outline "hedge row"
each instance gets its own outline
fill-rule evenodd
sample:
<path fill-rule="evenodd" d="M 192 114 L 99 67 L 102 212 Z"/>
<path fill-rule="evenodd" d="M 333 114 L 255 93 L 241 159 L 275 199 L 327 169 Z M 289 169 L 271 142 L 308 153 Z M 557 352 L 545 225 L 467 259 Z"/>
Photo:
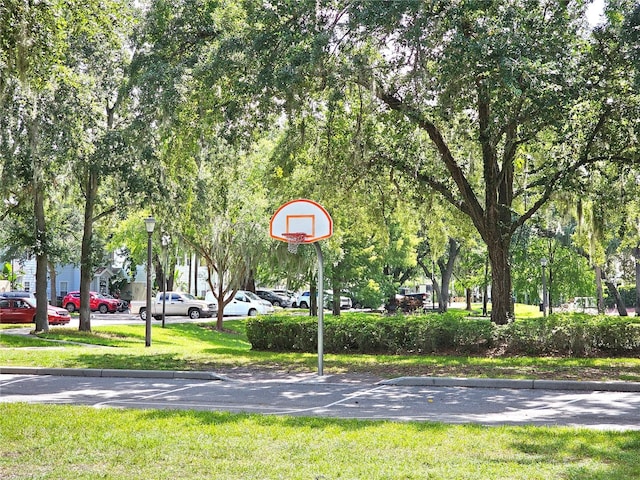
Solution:
<path fill-rule="evenodd" d="M 383 316 L 359 313 L 324 317 L 324 351 L 328 353 L 399 354 L 481 354 L 498 351 L 505 354 L 580 356 L 609 355 L 640 355 L 640 319 L 585 315 L 581 314 L 560 314 L 542 318 L 517 320 L 507 325 L 499 326 L 491 323 L 489 319 L 468 317 L 465 312 L 450 312 L 443 314 Z M 247 336 L 254 350 L 264 350 L 300 352 L 317 352 L 317 319 L 310 317 L 276 316 L 252 317 L 247 322 Z"/>

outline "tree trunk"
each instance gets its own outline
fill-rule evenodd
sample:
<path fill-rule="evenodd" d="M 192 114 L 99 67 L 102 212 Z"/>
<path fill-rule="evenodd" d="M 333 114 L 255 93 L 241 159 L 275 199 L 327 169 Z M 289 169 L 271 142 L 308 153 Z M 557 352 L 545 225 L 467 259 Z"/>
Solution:
<path fill-rule="evenodd" d="M 550 316 L 553 312 L 552 290 L 553 280 L 553 274 L 552 263 L 550 260 L 549 265 L 548 281 L 547 298 L 547 305 Z M 550 259 L 552 258 L 550 255 Z"/>
<path fill-rule="evenodd" d="M 333 316 L 340 316 L 341 312 L 340 304 L 341 304 L 340 300 L 341 292 L 341 287 L 338 281 L 333 278 L 331 280 L 331 286 L 333 292 L 331 306 Z"/>
<path fill-rule="evenodd" d="M 219 332 L 223 330 L 224 314 L 224 302 L 223 304 L 224 296 L 224 291 L 222 282 L 218 281 L 217 289 L 217 293 L 215 294 L 218 305 L 217 317 L 216 328 Z M 209 273 L 209 279 L 211 276 Z"/>
<path fill-rule="evenodd" d="M 435 295 L 435 297 L 438 303 L 439 309 L 442 296 L 442 290 L 440 284 L 437 279 L 435 275 L 435 271 L 434 271 L 431 276 L 432 283 L 433 289 L 432 295 L 433 295 Z M 432 301 L 434 297 L 432 296 Z"/>
<path fill-rule="evenodd" d="M 193 292 L 192 285 L 193 272 L 192 271 L 192 256 L 191 254 L 187 260 L 188 264 L 188 293 L 190 294 Z"/>
<path fill-rule="evenodd" d="M 633 255 L 635 258 L 635 286 L 636 286 L 635 290 L 636 294 L 635 305 L 635 313 L 636 317 L 640 316 L 640 247 L 636 247 L 638 248 L 633 249 Z"/>
<path fill-rule="evenodd" d="M 49 284 L 50 286 L 50 304 L 54 306 L 58 306 L 57 299 L 57 290 L 56 286 L 57 282 L 57 275 L 54 263 L 48 261 L 48 268 L 50 280 Z"/>
<path fill-rule="evenodd" d="M 174 289 L 174 285 L 175 277 L 174 273 L 176 269 L 176 263 L 175 259 L 172 259 L 168 268 L 167 286 L 167 290 L 169 291 L 173 291 Z"/>
<path fill-rule="evenodd" d="M 488 316 L 488 276 L 489 260 L 488 255 L 485 260 L 484 282 L 483 285 L 483 306 L 482 308 L 483 316 Z"/>
<path fill-rule="evenodd" d="M 603 292 L 602 283 L 602 270 L 600 266 L 594 266 L 595 274 L 596 290 L 597 306 L 597 310 L 598 314 L 604 314 L 605 312 Z"/>
<path fill-rule="evenodd" d="M 472 309 L 472 292 L 471 288 L 467 287 L 466 290 L 466 309 L 467 311 L 471 311 Z"/>
<path fill-rule="evenodd" d="M 318 310 L 318 301 L 317 296 L 318 294 L 315 280 L 310 283 L 310 296 L 309 301 L 310 305 L 310 316 L 317 316 Z"/>
<path fill-rule="evenodd" d="M 193 277 L 194 285 L 194 296 L 198 297 L 198 270 L 199 272 L 198 263 L 198 255 L 197 252 L 194 258 L 193 264 L 194 266 L 194 279 Z"/>
<path fill-rule="evenodd" d="M 605 285 L 606 285 L 610 296 L 615 300 L 616 307 L 619 315 L 622 316 L 628 316 L 628 314 L 625 303 L 618 290 L 615 284 L 609 281 L 605 281 Z"/>
<path fill-rule="evenodd" d="M 36 321 L 35 330 L 38 332 L 48 332 L 49 328 L 47 310 L 47 275 L 48 265 L 47 254 L 46 225 L 44 209 L 44 190 L 37 180 L 41 175 L 36 172 L 36 183 L 34 205 L 34 209 L 36 224 L 35 238 L 36 242 Z"/>
<path fill-rule="evenodd" d="M 499 241 L 495 241 L 488 245 L 489 256 L 491 267 L 491 277 L 492 281 L 491 296 L 491 321 L 500 325 L 508 323 L 514 318 L 512 298 L 510 256 L 508 245 L 510 243 L 505 241 L 506 245 Z"/>
<path fill-rule="evenodd" d="M 447 261 L 446 265 L 442 259 L 437 262 L 441 273 L 441 295 L 439 295 L 439 309 L 440 313 L 445 313 L 448 309 L 450 291 L 450 284 L 456 259 L 460 249 L 460 246 L 456 240 L 450 237 L 448 241 L 448 248 Z"/>
<path fill-rule="evenodd" d="M 92 252 L 93 219 L 98 187 L 98 178 L 96 173 L 93 168 L 89 167 L 86 173 L 84 223 L 83 234 L 81 244 L 80 296 L 79 321 L 79 331 L 90 332 L 91 328 L 90 317 L 91 313 L 90 308 L 90 286 L 94 271 L 93 257 Z"/>

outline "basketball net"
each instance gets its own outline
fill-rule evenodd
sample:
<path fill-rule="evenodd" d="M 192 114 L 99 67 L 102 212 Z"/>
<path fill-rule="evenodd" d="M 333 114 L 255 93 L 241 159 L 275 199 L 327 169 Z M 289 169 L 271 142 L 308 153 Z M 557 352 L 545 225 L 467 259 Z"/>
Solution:
<path fill-rule="evenodd" d="M 288 247 L 288 251 L 293 254 L 297 253 L 298 246 L 303 243 L 307 236 L 307 233 L 299 233 L 283 233 L 282 235 L 287 239 Z"/>

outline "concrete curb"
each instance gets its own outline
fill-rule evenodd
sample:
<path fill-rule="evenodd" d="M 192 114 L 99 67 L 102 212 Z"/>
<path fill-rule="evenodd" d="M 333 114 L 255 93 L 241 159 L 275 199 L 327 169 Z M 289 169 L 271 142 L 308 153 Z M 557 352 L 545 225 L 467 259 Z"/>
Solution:
<path fill-rule="evenodd" d="M 0 374 L 42 375 L 65 376 L 94 377 L 144 378 L 181 379 L 216 380 L 227 380 L 225 376 L 218 375 L 212 372 L 196 371 L 180 371 L 146 370 L 112 369 L 84 369 L 62 368 L 19 367 L 14 367 L 0 366 Z"/>
<path fill-rule="evenodd" d="M 497 379 L 487 378 L 422 377 L 421 377 L 398 377 L 377 382 L 377 385 L 411 386 L 454 387 L 505 389 L 573 390 L 578 391 L 604 391 L 627 392 L 640 392 L 640 382 L 611 381 L 607 382 L 585 381 L 543 380 Z M 232 381 L 229 377 L 211 372 L 197 371 L 136 370 L 124 369 L 85 369 L 61 368 L 20 367 L 0 366 L 0 374 L 42 375 L 92 377 L 135 378 L 182 379 Z"/>
<path fill-rule="evenodd" d="M 603 391 L 628 392 L 640 392 L 640 382 L 612 381 L 608 382 L 586 381 L 540 380 L 497 379 L 485 378 L 462 378 L 440 377 L 401 377 L 378 382 L 382 385 L 452 387 L 489 388 L 524 389 L 555 390 Z"/>

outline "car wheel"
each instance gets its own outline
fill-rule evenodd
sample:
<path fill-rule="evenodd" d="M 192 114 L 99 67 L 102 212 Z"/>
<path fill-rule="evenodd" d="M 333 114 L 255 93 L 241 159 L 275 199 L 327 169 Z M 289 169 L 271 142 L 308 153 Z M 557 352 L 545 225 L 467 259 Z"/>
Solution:
<path fill-rule="evenodd" d="M 300 308 L 309 308 L 308 304 L 304 301 L 301 301 L 300 304 Z"/>
<path fill-rule="evenodd" d="M 274 307 L 279 307 L 281 306 L 279 301 L 275 301 L 273 304 Z"/>
<path fill-rule="evenodd" d="M 76 309 L 74 304 L 73 303 L 69 303 L 64 307 L 71 313 L 73 313 Z"/>
<path fill-rule="evenodd" d="M 100 304 L 98 309 L 100 313 L 104 314 L 108 313 L 108 306 L 105 304 Z"/>
<path fill-rule="evenodd" d="M 258 313 L 257 310 L 253 308 L 248 311 L 248 316 L 257 316 Z"/>
<path fill-rule="evenodd" d="M 139 312 L 139 317 L 140 315 L 141 320 L 146 321 L 147 315 L 146 308 L 141 308 Z"/>
<path fill-rule="evenodd" d="M 201 313 L 199 309 L 191 309 L 189 312 L 189 317 L 192 319 L 198 319 L 201 317 Z"/>

